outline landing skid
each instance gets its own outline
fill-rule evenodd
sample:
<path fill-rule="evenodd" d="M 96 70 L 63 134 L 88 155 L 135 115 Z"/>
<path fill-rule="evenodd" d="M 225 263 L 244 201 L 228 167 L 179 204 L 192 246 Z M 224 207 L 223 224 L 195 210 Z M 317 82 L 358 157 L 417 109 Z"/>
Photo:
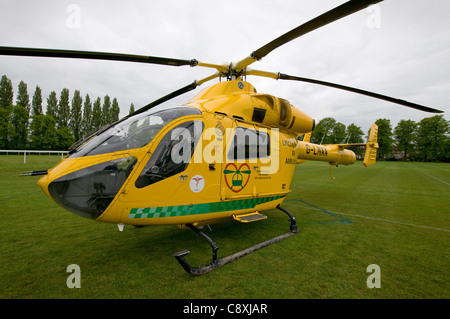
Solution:
<path fill-rule="evenodd" d="M 263 242 L 221 259 L 217 259 L 217 251 L 219 247 L 217 245 L 212 239 L 191 224 L 186 225 L 206 240 L 211 246 L 213 251 L 212 262 L 206 266 L 200 267 L 192 267 L 184 258 L 191 252 L 186 250 L 175 253 L 174 256 L 184 269 L 189 273 L 193 275 L 201 275 L 209 272 L 228 263 L 262 248 L 286 238 L 294 235 L 299 232 L 297 227 L 295 218 L 287 211 L 278 205 L 277 208 L 285 213 L 289 216 L 291 225 L 290 226 L 290 232 L 284 234 Z"/>

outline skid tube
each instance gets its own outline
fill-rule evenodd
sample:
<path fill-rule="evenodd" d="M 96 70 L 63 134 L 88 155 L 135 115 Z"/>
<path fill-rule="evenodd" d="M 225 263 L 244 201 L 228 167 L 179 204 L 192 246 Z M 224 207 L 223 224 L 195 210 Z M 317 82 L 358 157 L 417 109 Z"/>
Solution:
<path fill-rule="evenodd" d="M 287 211 L 278 205 L 277 208 L 288 215 L 290 219 L 290 231 L 282 235 L 273 238 L 223 258 L 217 260 L 217 255 L 218 245 L 209 237 L 193 225 L 191 223 L 186 225 L 210 243 L 213 253 L 213 259 L 211 263 L 202 267 L 193 267 L 184 259 L 191 251 L 185 250 L 175 253 L 174 256 L 183 268 L 184 270 L 193 275 L 201 275 L 209 272 L 228 263 L 262 248 L 294 235 L 299 233 L 295 218 Z"/>

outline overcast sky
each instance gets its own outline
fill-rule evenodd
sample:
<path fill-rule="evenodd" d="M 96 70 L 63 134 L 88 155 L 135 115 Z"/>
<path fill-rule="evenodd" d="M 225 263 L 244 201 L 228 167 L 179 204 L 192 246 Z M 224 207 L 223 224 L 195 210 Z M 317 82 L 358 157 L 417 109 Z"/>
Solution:
<path fill-rule="evenodd" d="M 220 63 L 238 61 L 275 38 L 305 22 L 345 2 L 341 0 L 288 0 L 278 1 L 256 0 L 239 0 L 213 1 L 209 0 L 159 1 L 98 1 L 0 0 L 0 46 L 13 46 L 125 53 L 199 60 L 203 62 Z M 450 0 L 385 0 L 374 8 L 366 9 L 303 36 L 275 50 L 259 62 L 252 64 L 252 68 L 323 80 L 368 90 L 444 110 L 447 121 L 450 105 Z M 69 88 L 72 99 L 74 89 L 80 90 L 83 97 L 88 93 L 92 101 L 107 94 L 118 99 L 122 116 L 127 115 L 131 102 L 138 108 L 166 94 L 213 73 L 213 70 L 199 67 L 177 67 L 121 62 L 0 56 L 0 75 L 6 75 L 12 80 L 15 93 L 21 80 L 28 84 L 30 99 L 37 84 L 43 91 L 44 106 L 49 93 L 53 90 L 59 95 L 63 88 Z M 266 93 L 287 99 L 294 105 L 317 120 L 330 116 L 345 124 L 355 123 L 366 131 L 377 118 L 389 118 L 394 127 L 400 119 L 411 119 L 417 121 L 436 114 L 427 113 L 352 93 L 306 83 L 273 80 L 248 76 L 247 80 L 253 84 L 260 93 Z M 165 104 L 170 105 L 185 103 L 202 89 L 217 82 L 214 80 Z"/>

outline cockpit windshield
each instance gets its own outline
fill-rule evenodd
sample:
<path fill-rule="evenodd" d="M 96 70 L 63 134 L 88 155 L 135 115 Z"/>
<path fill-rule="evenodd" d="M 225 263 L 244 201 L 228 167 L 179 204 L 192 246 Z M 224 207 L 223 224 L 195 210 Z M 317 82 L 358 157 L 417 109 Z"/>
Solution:
<path fill-rule="evenodd" d="M 174 107 L 169 109 L 165 109 L 160 111 L 150 111 L 133 116 L 123 121 L 117 123 L 96 135 L 78 148 L 67 157 L 78 157 L 96 155 L 131 149 L 140 148 L 150 143 L 159 131 L 167 124 L 175 119 L 189 115 L 201 115 L 200 111 L 191 107 Z"/>

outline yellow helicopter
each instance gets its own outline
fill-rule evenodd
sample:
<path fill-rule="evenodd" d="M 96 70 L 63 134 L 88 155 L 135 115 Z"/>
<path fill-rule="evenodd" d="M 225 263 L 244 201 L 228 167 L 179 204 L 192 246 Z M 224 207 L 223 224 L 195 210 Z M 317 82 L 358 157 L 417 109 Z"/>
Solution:
<path fill-rule="evenodd" d="M 261 248 L 298 233 L 295 217 L 280 206 L 288 194 L 296 165 L 308 160 L 321 161 L 334 165 L 350 165 L 356 161 L 356 154 L 344 147 L 361 146 L 366 148 L 363 164 L 369 166 L 375 163 L 377 148 L 377 125 L 372 125 L 367 143 L 351 144 L 320 145 L 308 142 L 315 123 L 311 117 L 294 107 L 285 99 L 257 92 L 251 83 L 246 81 L 246 76 L 259 76 L 279 80 L 301 81 L 345 90 L 428 112 L 442 113 L 442 111 L 375 93 L 333 83 L 279 73 L 251 69 L 248 67 L 285 43 L 382 0 L 351 0 L 303 24 L 261 47 L 237 63 L 213 64 L 190 60 L 111 53 L 8 47 L 0 47 L 0 55 L 9 55 L 107 60 L 157 64 L 172 66 L 197 66 L 215 69 L 214 74 L 196 81 L 145 106 L 72 146 L 69 155 L 49 170 L 27 172 L 23 175 L 43 175 L 38 182 L 44 193 L 62 207 L 78 215 L 98 221 L 117 224 L 121 231 L 125 225 L 143 226 L 154 225 L 176 225 L 190 228 L 209 242 L 213 251 L 213 261 L 204 267 L 192 267 L 185 258 L 189 251 L 177 252 L 174 256 L 186 271 L 195 275 L 203 274 Z M 278 208 L 290 217 L 290 230 L 286 233 L 219 260 L 217 255 L 218 245 L 199 229 L 203 226 L 230 220 L 247 223 L 268 218 L 262 212 Z M 175 97 L 190 91 L 213 79 L 220 79 L 218 83 L 204 89 L 184 105 L 155 110 L 154 107 Z"/>

